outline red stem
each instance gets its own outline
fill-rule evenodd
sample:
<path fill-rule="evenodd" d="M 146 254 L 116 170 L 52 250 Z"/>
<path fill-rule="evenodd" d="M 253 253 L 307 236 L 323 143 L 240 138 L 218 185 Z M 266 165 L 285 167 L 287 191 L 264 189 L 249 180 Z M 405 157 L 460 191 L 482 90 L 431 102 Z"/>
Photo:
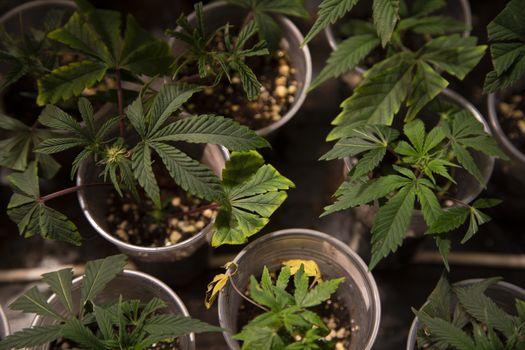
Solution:
<path fill-rule="evenodd" d="M 125 129 L 123 100 L 123 92 L 121 80 L 121 74 L 120 69 L 117 68 L 116 71 L 117 96 L 118 107 L 118 111 L 120 118 L 119 125 L 120 131 L 120 135 L 123 139 L 125 136 Z"/>
<path fill-rule="evenodd" d="M 111 185 L 107 183 L 92 183 L 90 184 L 85 184 L 72 187 L 61 190 L 47 195 L 39 198 L 38 202 L 42 203 L 68 194 L 76 192 L 86 187 L 102 186 L 107 185 Z"/>

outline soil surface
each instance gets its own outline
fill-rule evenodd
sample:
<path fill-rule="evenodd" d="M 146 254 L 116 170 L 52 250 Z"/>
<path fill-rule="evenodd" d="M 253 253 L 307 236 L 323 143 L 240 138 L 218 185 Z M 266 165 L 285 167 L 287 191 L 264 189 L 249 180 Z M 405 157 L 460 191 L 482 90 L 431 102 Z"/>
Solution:
<path fill-rule="evenodd" d="M 210 223 L 215 214 L 215 210 L 207 209 L 194 213 L 182 214 L 209 204 L 177 187 L 161 189 L 161 200 L 164 205 L 162 209 L 156 208 L 152 201 L 142 193 L 140 202 L 136 201 L 130 193 L 124 193 L 123 198 L 113 191 L 107 200 L 108 208 L 107 220 L 109 224 L 110 232 L 117 238 L 125 242 L 135 245 L 147 247 L 159 247 L 170 246 L 190 238 L 199 232 Z"/>
<path fill-rule="evenodd" d="M 498 115 L 500 124 L 504 132 L 512 143 L 521 153 L 525 154 L 525 93 L 512 95 L 503 102 L 498 103 L 497 106 Z"/>
<path fill-rule="evenodd" d="M 296 78 L 296 69 L 292 67 L 286 52 L 280 49 L 276 54 L 269 57 L 252 57 L 247 59 L 246 63 L 254 72 L 262 86 L 260 95 L 254 100 L 250 101 L 247 97 L 238 74 L 232 74 L 231 84 L 226 80 L 214 87 L 208 87 L 202 92 L 195 94 L 186 106 L 188 112 L 197 114 L 212 113 L 232 118 L 240 123 L 249 127 L 253 130 L 261 129 L 282 119 L 290 109 L 295 101 L 295 95 L 299 87 Z"/>

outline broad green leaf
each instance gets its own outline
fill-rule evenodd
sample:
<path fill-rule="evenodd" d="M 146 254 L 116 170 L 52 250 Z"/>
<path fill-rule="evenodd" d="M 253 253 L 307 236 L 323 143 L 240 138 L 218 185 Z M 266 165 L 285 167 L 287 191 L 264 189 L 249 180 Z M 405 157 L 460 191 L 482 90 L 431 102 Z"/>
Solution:
<path fill-rule="evenodd" d="M 120 36 L 121 28 L 121 12 L 102 9 L 93 9 L 88 11 L 80 11 L 85 13 L 82 14 L 89 26 L 94 30 L 102 44 L 101 46 L 99 42 L 98 46 L 106 47 L 110 54 L 112 59 L 113 60 L 107 63 L 113 63 L 118 61 L 122 44 Z"/>
<path fill-rule="evenodd" d="M 0 129 L 11 131 L 27 131 L 31 128 L 17 119 L 8 116 L 1 113 L 0 114 Z"/>
<path fill-rule="evenodd" d="M 323 69 L 310 85 L 307 91 L 311 91 L 330 78 L 335 78 L 340 76 L 346 72 L 352 70 L 374 50 L 380 43 L 376 35 L 370 34 L 363 34 L 350 37 L 341 42 L 336 49 L 332 52 Z"/>
<path fill-rule="evenodd" d="M 334 24 L 338 19 L 342 17 L 354 7 L 358 0 L 323 0 L 319 6 L 319 8 L 316 21 L 309 31 L 301 45 L 304 46 L 310 41 L 321 31 L 331 24 Z"/>
<path fill-rule="evenodd" d="M 430 332 L 434 338 L 451 345 L 459 350 L 477 350 L 476 346 L 471 338 L 461 329 L 452 325 L 446 321 L 439 318 L 434 318 L 429 316 L 424 312 L 417 312 L 417 316 L 424 326 L 427 327 L 427 332 Z"/>
<path fill-rule="evenodd" d="M 51 326 L 34 326 L 30 328 L 25 328 L 15 333 L 8 336 L 0 341 L 0 350 L 5 350 L 28 348 L 49 343 L 61 337 L 61 325 L 53 325 Z"/>
<path fill-rule="evenodd" d="M 38 92 L 37 104 L 42 106 L 49 102 L 53 104 L 62 100 L 66 100 L 81 93 L 85 89 L 102 80 L 105 75 L 108 68 L 105 64 L 87 60 L 77 62 L 73 62 L 68 65 L 60 67 L 54 70 L 49 74 L 38 80 Z"/>
<path fill-rule="evenodd" d="M 374 169 L 378 166 L 383 159 L 386 154 L 386 147 L 379 149 L 375 149 L 368 152 L 361 158 L 352 170 L 353 172 L 350 181 L 355 181 L 365 176 Z"/>
<path fill-rule="evenodd" d="M 138 75 L 143 74 L 150 76 L 154 76 L 160 74 L 165 74 L 169 73 L 169 66 L 173 63 L 174 58 L 167 43 L 154 38 L 150 40 L 152 41 L 137 48 L 127 56 L 122 58 L 121 68 Z"/>
<path fill-rule="evenodd" d="M 334 212 L 369 203 L 377 199 L 384 197 L 389 194 L 389 193 L 407 185 L 410 181 L 405 178 L 397 175 L 388 175 L 377 179 L 373 179 L 364 183 L 360 182 L 344 182 L 337 191 L 335 195 L 337 199 L 335 203 L 324 208 L 324 211 L 321 217 L 325 216 Z"/>
<path fill-rule="evenodd" d="M 69 313 L 72 317 L 74 310 L 72 295 L 72 291 L 73 269 L 67 268 L 55 272 L 47 273 L 42 275 L 43 281 L 48 284 L 50 288 L 57 296 L 61 303 Z"/>
<path fill-rule="evenodd" d="M 192 143 L 209 143 L 222 145 L 231 150 L 240 151 L 253 149 L 263 147 L 268 147 L 269 143 L 264 139 L 248 128 L 239 124 L 228 118 L 210 115 L 199 115 L 181 119 L 159 130 L 150 141 L 184 141 Z"/>
<path fill-rule="evenodd" d="M 233 338 L 237 340 L 241 340 L 243 343 L 241 349 L 244 350 L 266 350 L 281 349 L 284 347 L 284 343 L 280 336 L 270 327 L 245 327 L 240 333 L 235 335 Z"/>
<path fill-rule="evenodd" d="M 332 294 L 337 290 L 339 286 L 346 278 L 338 278 L 321 282 L 308 292 L 302 301 L 300 306 L 307 307 L 311 307 L 319 305 L 329 299 Z"/>
<path fill-rule="evenodd" d="M 150 145 L 158 155 L 159 155 L 174 181 L 186 191 L 205 199 L 215 201 L 225 197 L 220 184 L 220 180 L 209 168 L 188 156 L 174 147 L 163 143 L 151 143 Z"/>
<path fill-rule="evenodd" d="M 34 313 L 43 316 L 48 317 L 54 320 L 63 320 L 62 316 L 48 304 L 42 293 L 37 290 L 39 289 L 35 286 L 16 299 L 10 306 L 10 309 L 27 313 Z"/>
<path fill-rule="evenodd" d="M 147 114 L 148 128 L 148 134 L 153 135 L 163 126 L 167 119 L 169 117 L 175 113 L 194 93 L 200 91 L 200 87 L 184 84 L 175 83 L 177 84 L 170 84 L 164 85 L 154 99 L 151 108 Z"/>
<path fill-rule="evenodd" d="M 474 176 L 481 185 L 485 187 L 486 185 L 485 180 L 479 168 L 475 162 L 471 154 L 462 146 L 454 143 L 452 146 L 453 151 L 455 154 L 458 161 L 463 167 L 466 170 L 473 176 Z"/>
<path fill-rule="evenodd" d="M 416 190 L 417 197 L 420 204 L 424 219 L 427 225 L 430 226 L 436 221 L 441 214 L 441 206 L 436 195 L 429 187 L 422 185 L 418 183 Z"/>
<path fill-rule="evenodd" d="M 36 163 L 31 163 L 24 172 L 15 172 L 9 175 L 7 178 L 14 189 L 19 192 L 36 200 L 40 195 L 39 185 L 37 171 L 37 167 Z"/>
<path fill-rule="evenodd" d="M 525 5 L 525 0 L 510 0 L 502 12 L 488 25 L 487 29 L 490 41 L 508 41 L 523 40 L 525 37 L 525 26 L 517 14 L 521 13 Z"/>
<path fill-rule="evenodd" d="M 152 166 L 151 149 L 149 144 L 145 142 L 140 142 L 133 150 L 132 160 L 131 158 L 133 173 L 135 178 L 148 195 L 159 208 L 161 207 L 160 194 L 159 186 L 158 186 Z"/>
<path fill-rule="evenodd" d="M 220 332 L 223 330 L 222 329 L 199 320 L 182 315 L 168 314 L 156 316 L 149 320 L 147 322 L 144 328 L 147 332 L 153 335 L 161 335 L 167 337 L 177 337 L 191 333 Z"/>
<path fill-rule="evenodd" d="M 440 69 L 444 70 L 462 80 L 479 62 L 485 53 L 486 46 L 482 45 L 476 46 L 476 37 L 462 37 L 458 34 L 454 34 L 447 36 L 442 36 L 432 40 L 426 44 L 419 51 L 419 58 L 434 65 Z"/>
<path fill-rule="evenodd" d="M 448 86 L 448 82 L 443 78 L 429 65 L 424 62 L 418 62 L 416 72 L 414 76 L 412 92 L 409 96 L 406 103 L 409 109 L 405 118 L 407 120 L 413 120 L 425 105 L 432 100 Z"/>
<path fill-rule="evenodd" d="M 410 54 L 404 53 L 400 53 L 395 55 L 376 65 L 365 74 L 365 78 L 362 83 L 358 86 L 352 95 L 341 104 L 342 110 L 332 123 L 337 126 L 328 136 L 326 140 L 331 141 L 346 136 L 344 126 L 361 122 L 365 122 L 369 124 L 384 124 L 389 125 L 392 123 L 394 115 L 398 112 L 402 102 L 404 101 L 407 95 L 412 81 L 414 64 L 410 58 Z"/>
<path fill-rule="evenodd" d="M 459 227 L 464 224 L 469 214 L 469 209 L 464 207 L 453 207 L 442 211 L 442 212 L 434 222 L 427 230 L 426 234 L 435 234 L 448 232 Z"/>
<path fill-rule="evenodd" d="M 228 167 L 225 167 L 222 172 L 222 182 L 225 187 L 231 187 L 242 184 L 250 178 L 260 167 L 264 165 L 264 158 L 256 151 L 246 151 L 244 152 L 233 152 L 230 156 Z"/>
<path fill-rule="evenodd" d="M 111 340 L 113 337 L 113 319 L 116 315 L 111 313 L 102 307 L 93 304 L 93 312 L 95 316 L 97 324 L 98 329 L 102 335 L 104 340 Z"/>
<path fill-rule="evenodd" d="M 421 310 L 429 315 L 429 316 L 436 317 L 449 321 L 451 320 L 450 307 L 451 292 L 451 288 L 450 284 L 447 279 L 446 274 L 443 274 L 431 293 L 428 297 L 427 301 Z"/>
<path fill-rule="evenodd" d="M 87 349 L 98 350 L 105 350 L 106 348 L 101 340 L 97 338 L 89 328 L 84 326 L 81 321 L 75 318 L 72 318 L 65 321 L 64 325 L 62 326 L 61 333 L 64 338 L 71 340 L 78 344 L 82 347 Z"/>
<path fill-rule="evenodd" d="M 91 261 L 86 264 L 85 273 L 82 284 L 81 295 L 81 305 L 85 305 L 89 301 L 93 300 L 106 286 L 109 282 L 115 278 L 118 274 L 122 272 L 127 262 L 127 257 L 123 254 L 111 256 L 101 259 Z"/>
<path fill-rule="evenodd" d="M 74 133 L 82 134 L 82 127 L 78 121 L 77 121 L 70 115 L 58 107 L 53 105 L 47 105 L 40 114 L 39 118 L 39 122 L 48 127 L 66 131 Z"/>
<path fill-rule="evenodd" d="M 389 42 L 397 22 L 399 19 L 399 12 L 400 0 L 373 0 L 373 20 L 377 30 L 378 35 L 381 39 L 381 43 L 384 48 L 388 42 Z"/>
<path fill-rule="evenodd" d="M 418 34 L 435 35 L 443 35 L 449 33 L 462 32 L 470 28 L 463 22 L 450 17 L 442 16 L 429 16 L 420 18 L 414 17 L 405 18 L 400 20 L 397 29 L 400 30 L 410 30 Z"/>
<path fill-rule="evenodd" d="M 481 198 L 474 201 L 474 202 L 472 206 L 477 209 L 481 209 L 490 208 L 499 205 L 503 201 L 499 199 L 489 198 Z"/>
<path fill-rule="evenodd" d="M 307 306 L 303 305 L 305 298 L 309 292 L 309 280 L 308 276 L 305 272 L 304 265 L 301 265 L 294 275 L 294 297 L 296 306 L 305 307 Z"/>
<path fill-rule="evenodd" d="M 371 269 L 384 257 L 385 257 L 391 252 L 395 252 L 402 242 L 405 236 L 410 223 L 415 202 L 415 192 L 413 186 L 409 185 L 399 190 L 387 203 L 379 208 L 374 221 L 372 229 L 372 258 L 368 267 Z"/>

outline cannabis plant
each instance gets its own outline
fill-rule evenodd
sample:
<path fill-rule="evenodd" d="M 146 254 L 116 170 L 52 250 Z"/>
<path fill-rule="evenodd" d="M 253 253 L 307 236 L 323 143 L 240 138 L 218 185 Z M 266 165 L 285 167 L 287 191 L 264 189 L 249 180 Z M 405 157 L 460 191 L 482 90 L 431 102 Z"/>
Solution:
<path fill-rule="evenodd" d="M 352 19 L 344 20 L 341 27 L 346 29 L 348 37 L 339 44 L 336 50 L 331 53 L 326 65 L 310 86 L 310 91 L 331 77 L 337 77 L 363 63 L 364 59 L 370 56 L 373 52 L 377 52 L 384 56 L 389 57 L 402 52 L 410 52 L 402 60 L 407 66 L 399 77 L 412 74 L 407 80 L 414 80 L 414 84 L 419 84 L 416 89 L 425 91 L 417 96 L 407 97 L 415 102 L 419 99 L 423 93 L 428 94 L 428 100 L 435 96 L 448 85 L 448 81 L 442 76 L 440 70 L 462 79 L 477 64 L 485 50 L 483 46 L 476 46 L 476 39 L 472 37 L 462 37 L 458 34 L 468 29 L 464 23 L 447 16 L 435 14 L 446 5 L 446 0 L 434 1 L 424 1 L 415 1 L 409 6 L 403 1 L 399 1 L 398 17 L 399 21 L 393 28 L 391 39 L 383 41 L 379 31 L 384 19 L 372 22 L 359 19 Z M 415 65 L 410 69 L 409 64 Z"/>
<path fill-rule="evenodd" d="M 252 275 L 246 295 L 237 287 L 231 277 L 237 272 L 218 275 L 208 287 L 207 303 L 208 307 L 221 289 L 229 282 L 240 296 L 259 310 L 259 314 L 245 325 L 241 331 L 232 338 L 242 341 L 242 350 L 285 349 L 333 349 L 334 344 L 324 338 L 331 332 L 320 316 L 310 309 L 329 300 L 345 278 L 339 278 L 323 281 L 317 262 L 310 260 L 290 260 L 284 262 L 275 282 L 271 276 L 270 271 L 264 265 L 260 282 Z M 228 268 L 233 267 L 231 262 L 224 267 Z"/>
<path fill-rule="evenodd" d="M 525 76 L 525 25 L 519 16 L 524 14 L 525 5 L 525 1 L 521 0 L 511 0 L 504 9 L 487 27 L 492 61 L 494 70 L 487 74 L 484 86 L 484 92 L 494 92 L 510 86 L 514 84 Z"/>
<path fill-rule="evenodd" d="M 517 314 L 509 314 L 507 310 L 503 310 L 497 302 L 486 295 L 486 291 L 498 282 L 501 278 L 491 278 L 468 285 L 457 285 L 451 286 L 444 275 L 440 280 L 423 307 L 419 311 L 412 309 L 418 318 L 417 342 L 418 348 L 431 350 L 444 349 L 474 350 L 481 349 L 523 349 L 525 345 L 525 300 L 516 299 L 515 303 Z"/>
<path fill-rule="evenodd" d="M 166 52 L 167 44 L 152 37 L 139 27 L 132 17 L 128 17 L 124 37 L 120 38 L 119 13 L 95 9 L 82 0 L 78 2 L 79 9 L 64 26 L 51 32 L 49 36 L 79 50 L 91 58 L 56 70 L 39 80 L 40 101 L 45 102 L 68 98 L 96 82 L 94 73 L 74 75 L 75 69 L 86 70 L 88 66 L 98 66 L 99 76 L 115 74 L 118 115 L 97 119 L 94 107 L 86 97 L 78 100 L 80 121 L 56 105 L 46 105 L 34 126 L 27 126 L 13 118 L 1 116 L 5 128 L 13 132 L 13 136 L 3 142 L 3 164 L 11 163 L 13 169 L 23 171 L 10 174 L 9 179 L 15 192 L 8 206 L 8 215 L 18 226 L 20 234 L 26 237 L 37 235 L 47 238 L 63 240 L 75 244 L 80 244 L 81 237 L 75 225 L 64 215 L 48 206 L 48 201 L 90 187 L 111 184 L 121 196 L 128 191 L 138 200 L 142 190 L 160 210 L 161 206 L 160 190 L 152 164 L 161 164 L 177 185 L 187 192 L 213 203 L 205 208 L 219 208 L 212 245 L 245 243 L 246 239 L 266 225 L 268 218 L 286 198 L 285 191 L 294 185 L 264 161 L 258 153 L 250 150 L 269 146 L 268 142 L 247 128 L 229 119 L 213 115 L 188 116 L 182 113 L 181 106 L 203 87 L 180 82 L 166 83 L 157 91 L 148 83 L 128 105 L 123 97 L 124 93 L 120 80 L 120 72 L 124 70 L 137 77 L 141 74 L 158 74 L 174 62 L 170 52 Z M 92 162 L 99 171 L 101 181 L 68 188 L 46 195 L 40 193 L 39 177 L 56 171 L 59 165 L 49 156 L 63 151 L 76 152 L 71 167 L 71 174 L 73 178 L 82 162 Z M 221 145 L 235 152 L 227 164 L 222 181 L 209 169 L 180 150 L 180 142 Z M 253 24 L 247 27 L 245 40 L 254 33 Z M 204 207 L 191 210 L 192 212 L 204 211 Z M 59 85 L 48 84 L 54 81 Z"/>
<path fill-rule="evenodd" d="M 10 309 L 30 313 L 35 313 L 51 323 L 26 328 L 11 335 L 0 341 L 0 349 L 6 350 L 37 346 L 55 342 L 67 342 L 77 349 L 116 349 L 146 349 L 158 343 L 171 343 L 178 337 L 192 332 L 196 333 L 221 331 L 221 329 L 195 319 L 181 315 L 166 313 L 166 302 L 155 297 L 150 300 L 140 300 L 124 299 L 121 295 L 111 300 L 106 300 L 102 303 L 97 301 L 97 297 L 103 295 L 106 287 L 124 268 L 128 258 L 122 254 L 87 262 L 79 293 L 73 284 L 73 270 L 68 268 L 42 275 L 43 280 L 56 296 L 57 305 L 49 304 L 42 293 L 34 286 L 11 304 Z"/>
<path fill-rule="evenodd" d="M 246 9 L 247 13 L 241 24 L 236 28 L 227 23 L 217 28 L 206 31 L 202 8 L 202 3 L 196 3 L 195 8 L 196 23 L 193 27 L 183 14 L 177 21 L 178 28 L 165 32 L 188 46 L 176 57 L 177 67 L 172 79 L 177 79 L 178 75 L 184 80 L 199 80 L 208 84 L 215 85 L 220 84 L 225 77 L 231 82 L 231 77 L 234 72 L 238 74 L 248 98 L 253 101 L 260 93 L 261 85 L 253 71 L 246 63 L 247 58 L 258 56 L 267 56 L 278 48 L 279 41 L 282 35 L 280 27 L 271 16 L 275 14 L 298 16 L 308 16 L 301 1 L 282 1 L 232 0 L 228 2 Z M 257 33 L 260 39 L 251 47 L 246 47 Z"/>
<path fill-rule="evenodd" d="M 344 138 L 340 139 L 322 159 L 329 160 L 339 158 L 354 157 L 357 161 L 348 174 L 348 178 L 335 193 L 337 200 L 334 204 L 326 207 L 323 215 L 369 203 L 377 202 L 379 207 L 371 229 L 372 237 L 372 256 L 369 268 L 374 267 L 380 260 L 391 252 L 395 252 L 402 243 L 410 224 L 415 209 L 420 209 L 428 228 L 426 233 L 433 236 L 448 269 L 447 257 L 450 247 L 449 232 L 459 227 L 468 220 L 468 229 L 462 241 L 466 243 L 478 230 L 478 226 L 491 219 L 480 210 L 497 205 L 499 201 L 492 199 L 479 199 L 471 205 L 455 197 L 456 169 L 460 167 L 466 170 L 481 186 L 485 186 L 485 180 L 471 153 L 477 151 L 489 156 L 506 158 L 497 146 L 493 138 L 485 132 L 481 123 L 474 119 L 469 112 L 450 105 L 443 104 L 433 111 L 440 111 L 439 124 L 430 128 L 419 118 L 404 125 L 402 134 L 395 128 L 378 124 L 364 125 L 351 129 Z M 455 205 L 449 208 L 447 202 Z"/>

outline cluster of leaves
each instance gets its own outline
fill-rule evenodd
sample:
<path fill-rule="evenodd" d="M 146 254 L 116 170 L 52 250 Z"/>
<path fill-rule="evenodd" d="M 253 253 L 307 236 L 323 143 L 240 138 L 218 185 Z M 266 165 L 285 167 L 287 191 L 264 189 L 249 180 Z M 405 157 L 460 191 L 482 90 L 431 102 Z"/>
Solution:
<path fill-rule="evenodd" d="M 494 92 L 512 85 L 525 76 L 525 25 L 520 17 L 525 7 L 525 0 L 511 0 L 504 9 L 487 27 L 489 40 L 491 43 L 490 47 L 492 62 L 495 69 L 487 74 L 484 87 L 484 92 Z"/>
<path fill-rule="evenodd" d="M 9 34 L 4 28 L 0 28 L 0 36 L 2 48 L 0 51 L 0 62 L 6 65 L 8 69 L 0 85 L 0 92 L 26 75 L 37 79 L 48 73 L 55 68 L 60 59 L 58 53 L 60 49 L 59 44 L 48 39 L 47 35 L 61 25 L 64 14 L 62 10 L 54 10 L 46 13 L 40 29 L 24 27 L 24 22 L 19 25 L 20 35 L 15 37 Z"/>
<path fill-rule="evenodd" d="M 247 18 L 253 18 L 259 30 L 259 39 L 267 42 L 269 49 L 273 52 L 278 49 L 280 40 L 282 36 L 282 30 L 280 25 L 275 20 L 273 16 L 277 15 L 292 16 L 304 18 L 308 17 L 308 13 L 304 6 L 304 0 L 225 0 L 229 3 L 239 6 L 248 10 Z"/>
<path fill-rule="evenodd" d="M 253 20 L 242 27 L 236 37 L 232 39 L 229 23 L 207 33 L 204 26 L 202 3 L 195 4 L 195 26 L 192 26 L 183 14 L 177 21 L 179 28 L 166 31 L 167 35 L 171 36 L 183 42 L 188 46 L 182 53 L 178 55 L 174 64 L 177 68 L 174 74 L 175 80 L 180 71 L 188 76 L 192 68 L 197 67 L 199 79 L 213 78 L 213 85 L 218 85 L 225 76 L 231 81 L 232 72 L 238 73 L 248 98 L 255 99 L 260 93 L 261 85 L 253 71 L 245 62 L 247 57 L 264 56 L 269 54 L 265 41 L 261 40 L 250 48 L 245 48 L 250 39 L 257 33 L 258 27 Z"/>
<path fill-rule="evenodd" d="M 340 139 L 322 159 L 329 160 L 338 158 L 355 157 L 358 161 L 348 174 L 348 178 L 335 193 L 337 200 L 334 204 L 326 207 L 323 215 L 377 201 L 379 208 L 372 227 L 372 258 L 370 264 L 371 269 L 384 257 L 398 248 L 404 239 L 417 203 L 428 226 L 427 234 L 433 235 L 448 268 L 447 257 L 450 247 L 448 232 L 459 227 L 469 218 L 470 223 L 463 242 L 471 238 L 478 231 L 478 226 L 491 219 L 479 210 L 497 205 L 499 201 L 479 199 L 472 206 L 454 198 L 450 192 L 456 182 L 454 178 L 455 168 L 462 167 L 484 187 L 485 180 L 471 153 L 477 151 L 490 156 L 506 158 L 497 146 L 493 138 L 485 132 L 481 123 L 477 121 L 466 111 L 453 109 L 442 113 L 439 124 L 427 132 L 423 121 L 418 119 L 405 124 L 402 138 L 396 129 L 383 125 L 368 125 L 352 128 L 345 137 Z M 459 206 L 448 208 L 444 206 L 445 198 L 456 202 Z"/>
<path fill-rule="evenodd" d="M 126 255 L 116 255 L 87 263 L 80 290 L 79 299 L 73 285 L 73 270 L 68 268 L 42 275 L 43 280 L 55 294 L 58 305 L 49 304 L 42 293 L 34 286 L 10 305 L 11 309 L 29 313 L 34 313 L 54 323 L 26 328 L 11 335 L 0 341 L 0 350 L 18 349 L 42 345 L 59 340 L 66 340 L 74 344 L 74 348 L 91 350 L 130 349 L 142 350 L 160 342 L 171 342 L 177 337 L 194 332 L 216 332 L 222 329 L 192 318 L 165 312 L 166 305 L 164 301 L 154 298 L 148 301 L 140 300 L 124 300 L 121 294 L 117 299 L 98 303 L 94 300 L 103 293 L 106 286 L 123 270 L 127 260 Z"/>
<path fill-rule="evenodd" d="M 58 102 L 79 95 L 87 88 L 91 87 L 104 78 L 107 74 L 125 71 L 133 76 L 146 75 L 151 76 L 168 73 L 174 58 L 167 43 L 155 37 L 140 27 L 134 18 L 129 14 L 126 20 L 124 32 L 122 34 L 123 21 L 119 12 L 95 8 L 85 0 L 75 0 L 79 10 L 73 14 L 65 25 L 49 33 L 48 37 L 64 45 L 80 55 L 80 60 L 56 68 L 38 80 L 38 93 L 37 104 L 42 105 Z"/>
<path fill-rule="evenodd" d="M 242 349 L 262 350 L 267 349 L 285 349 L 289 350 L 308 349 L 332 349 L 334 345 L 324 338 L 330 331 L 319 315 L 308 309 L 321 304 L 329 299 L 345 278 L 340 278 L 323 281 L 320 276 L 317 264 L 313 261 L 294 260 L 294 261 L 285 262 L 278 275 L 276 281 L 272 280 L 268 268 L 265 266 L 259 283 L 254 276 L 250 276 L 249 294 L 253 301 L 268 309 L 265 312 L 251 320 L 234 338 L 243 342 Z M 314 268 L 305 269 L 305 264 L 309 266 Z M 293 275 L 293 285 L 290 284 Z"/>
<path fill-rule="evenodd" d="M 126 109 L 126 116 L 138 139 L 135 143 L 110 135 L 119 118 L 111 118 L 97 129 L 93 109 L 87 99 L 81 98 L 78 103 L 84 126 L 58 107 L 47 105 L 39 119 L 43 125 L 62 132 L 40 142 L 36 151 L 40 154 L 47 155 L 81 147 L 72 165 L 72 177 L 82 161 L 92 160 L 102 168 L 101 173 L 105 181 L 109 180 L 122 196 L 122 189 L 137 194 L 137 183 L 157 206 L 161 207 L 160 192 L 153 168 L 153 160 L 155 155 L 160 159 L 175 183 L 185 190 L 201 198 L 218 203 L 221 209 L 215 226 L 213 245 L 230 244 L 241 244 L 267 224 L 268 218 L 282 203 L 286 197 L 285 190 L 293 187 L 293 183 L 281 175 L 271 165 L 264 165 L 264 159 L 252 149 L 268 146 L 268 142 L 246 127 L 226 118 L 210 115 L 191 116 L 168 121 L 199 88 L 185 84 L 167 84 L 145 105 L 142 94 Z M 46 201 L 53 198 L 41 196 L 38 184 L 37 167 L 35 163 L 25 172 L 11 174 L 10 179 L 15 192 L 8 206 L 8 214 L 18 225 L 20 233 L 26 237 L 38 234 L 46 238 L 59 239 L 79 244 L 81 239 L 76 228 L 65 216 L 47 206 Z M 210 169 L 178 149 L 174 143 L 180 141 L 191 143 L 208 143 L 222 145 L 231 150 L 245 152 L 233 153 L 225 168 L 222 181 Z"/>
<path fill-rule="evenodd" d="M 412 69 L 405 67 L 405 71 L 416 70 L 415 76 L 405 78 L 411 82 L 414 77 L 414 90 L 422 90 L 430 99 L 447 86 L 448 82 L 440 76 L 440 69 L 461 79 L 476 65 L 483 55 L 485 48 L 481 46 L 476 46 L 476 38 L 463 38 L 453 33 L 460 33 L 467 29 L 464 23 L 447 16 L 434 14 L 446 5 L 446 0 L 429 1 L 425 0 L 413 1 L 411 8 L 407 6 L 404 1 L 399 1 L 395 8 L 398 9 L 399 22 L 392 27 L 392 33 L 386 42 L 381 34 L 388 25 L 383 17 L 376 19 L 374 15 L 374 23 L 357 19 L 351 19 L 345 22 L 344 26 L 348 29 L 348 38 L 339 43 L 337 49 L 332 52 L 326 65 L 310 86 L 310 90 L 315 88 L 331 77 L 337 77 L 361 64 L 367 56 L 382 45 L 382 53 L 386 58 L 401 52 L 411 52 L 411 55 L 405 55 L 404 60 L 415 65 Z M 374 1 L 374 14 L 381 8 L 388 8 Z M 409 50 L 415 50 L 414 45 L 424 46 L 413 53 Z M 383 77 L 386 82 L 390 82 L 387 77 Z M 387 1 L 393 3 L 397 1 Z"/>
<path fill-rule="evenodd" d="M 486 295 L 485 291 L 495 285 L 501 279 L 497 278 L 491 278 L 468 285 L 461 285 L 451 286 L 445 276 L 443 276 L 429 297 L 426 304 L 419 311 L 412 309 L 419 319 L 420 327 L 417 331 L 417 343 L 419 348 L 432 350 L 447 349 L 469 350 L 484 349 L 488 350 L 521 349 L 525 347 L 525 301 L 516 299 L 516 305 L 517 315 L 510 314 L 498 306 L 497 302 Z"/>

